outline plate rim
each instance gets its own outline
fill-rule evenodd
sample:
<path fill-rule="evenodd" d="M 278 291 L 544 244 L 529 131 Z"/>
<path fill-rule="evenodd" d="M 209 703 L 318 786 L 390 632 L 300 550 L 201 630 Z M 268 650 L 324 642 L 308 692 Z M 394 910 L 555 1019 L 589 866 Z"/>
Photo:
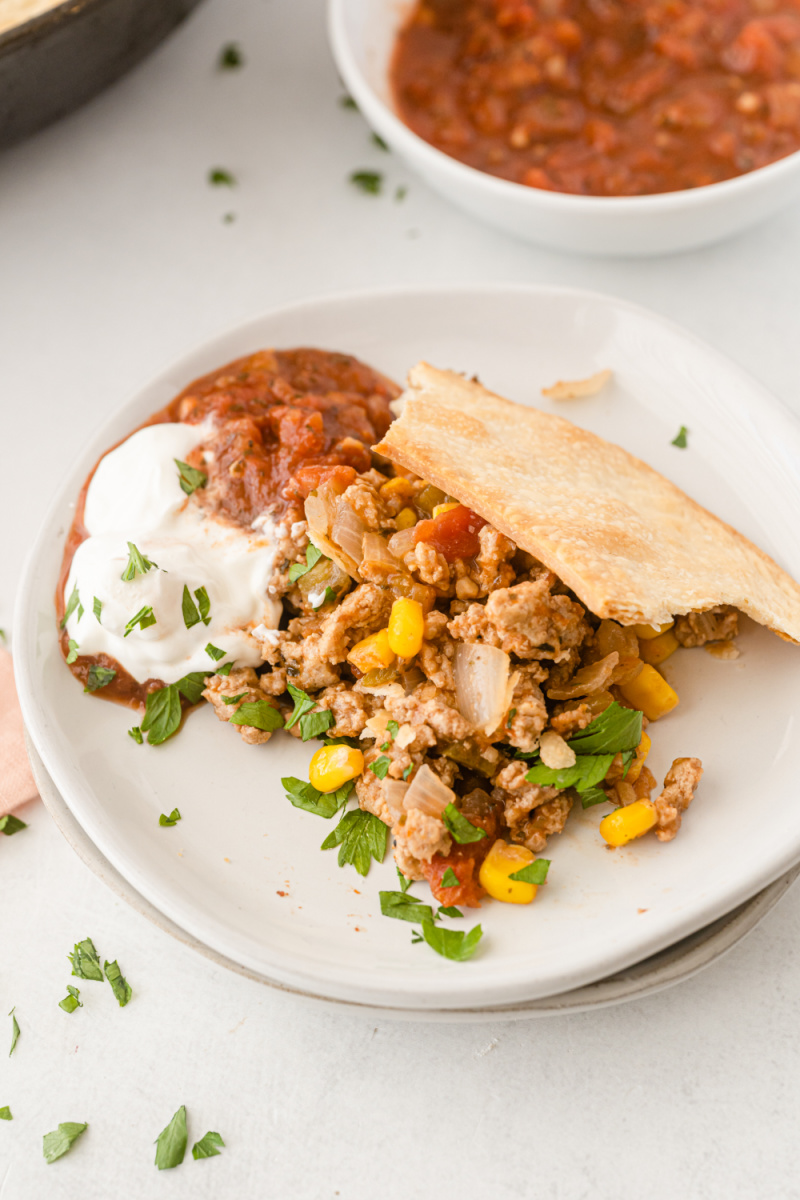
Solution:
<path fill-rule="evenodd" d="M 36 568 L 58 514 L 74 497 L 66 488 L 75 466 L 108 442 L 108 432 L 128 407 L 135 407 L 145 394 L 161 386 L 174 387 L 173 378 L 194 378 L 199 372 L 196 361 L 229 354 L 225 346 L 230 341 L 264 340 L 258 331 L 269 322 L 317 309 L 418 297 L 450 299 L 473 296 L 484 302 L 494 296 L 563 297 L 626 310 L 688 342 L 737 377 L 749 395 L 737 405 L 740 413 L 751 415 L 757 398 L 759 422 L 767 440 L 777 447 L 781 431 L 789 442 L 798 442 L 797 419 L 788 407 L 736 362 L 682 326 L 639 304 L 594 290 L 536 284 L 492 282 L 472 285 L 407 285 L 357 289 L 314 296 L 274 307 L 246 320 L 235 322 L 214 337 L 204 339 L 175 357 L 113 407 L 60 478 L 38 534 L 29 551 L 18 589 L 15 620 L 15 665 L 20 702 L 31 737 L 50 775 L 88 837 L 131 884 L 159 911 L 190 934 L 223 955 L 224 932 L 203 918 L 194 925 L 190 913 L 177 917 L 173 900 L 156 881 L 143 880 L 135 864 L 117 862 L 74 810 L 68 796 L 72 783 L 80 790 L 81 782 L 71 778 L 68 764 L 59 762 L 57 748 L 48 745 L 48 714 L 37 693 L 34 664 L 26 660 L 25 647 L 32 644 L 33 605 L 25 601 L 35 585 Z M 698 901 L 688 916 L 670 921 L 670 934 L 651 932 L 647 946 L 606 952 L 603 962 L 588 969 L 573 968 L 559 985 L 541 987 L 529 980 L 504 983 L 510 1003 L 570 990 L 622 970 L 713 922 L 775 881 L 800 860 L 800 846 L 772 857 L 769 867 L 755 873 L 746 887 L 720 889 L 712 900 Z M 272 963 L 269 971 L 283 985 L 346 1001 L 353 992 L 352 972 L 326 967 L 321 976 L 303 964 Z M 408 1007 L 442 1008 L 442 994 L 419 993 L 419 983 L 411 983 L 392 994 Z M 458 1008 L 475 1007 L 476 1000 L 451 978 L 440 987 Z M 387 986 L 365 980 L 358 985 L 366 1003 L 382 1002 Z M 263 971 L 241 946 L 234 960 L 248 970 Z"/>

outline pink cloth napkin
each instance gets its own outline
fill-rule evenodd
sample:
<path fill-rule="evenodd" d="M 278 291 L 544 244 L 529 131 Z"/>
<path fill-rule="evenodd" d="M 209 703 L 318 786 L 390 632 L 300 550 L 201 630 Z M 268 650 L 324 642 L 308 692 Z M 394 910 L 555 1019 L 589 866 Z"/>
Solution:
<path fill-rule="evenodd" d="M 11 654 L 0 646 L 0 817 L 37 797 L 38 793 L 29 763 L 24 740 L 23 723 L 15 686 Z"/>

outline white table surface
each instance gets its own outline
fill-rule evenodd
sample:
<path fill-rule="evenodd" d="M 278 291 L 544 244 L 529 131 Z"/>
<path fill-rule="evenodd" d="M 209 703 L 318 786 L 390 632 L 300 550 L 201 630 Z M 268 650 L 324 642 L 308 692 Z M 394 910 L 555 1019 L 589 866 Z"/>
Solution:
<path fill-rule="evenodd" d="M 214 966 L 160 932 L 117 899 L 83 866 L 38 804 L 29 808 L 30 830 L 0 845 L 3 930 L 0 964 L 0 1014 L 16 1005 L 22 1034 L 13 1058 L 0 1057 L 0 1105 L 10 1104 L 15 1121 L 0 1124 L 0 1200 L 237 1197 L 261 1200 L 414 1200 L 418 1197 L 693 1200 L 800 1196 L 796 1147 L 800 1068 L 800 890 L 795 889 L 746 942 L 700 977 L 654 998 L 595 1014 L 478 1026 L 392 1023 L 294 1000 Z M 800 212 L 788 212 L 735 242 L 662 261 L 580 260 L 517 244 L 453 210 L 372 144 L 359 115 L 338 106 L 339 86 L 325 42 L 323 0 L 207 0 L 187 24 L 131 76 L 73 117 L 0 157 L 1 528 L 0 625 L 9 628 L 19 570 L 60 473 L 104 414 L 163 365 L 199 341 L 267 307 L 316 293 L 382 284 L 525 281 L 584 286 L 616 293 L 680 321 L 739 361 L 800 413 L 797 267 L 800 256 Z M 66 952 L 86 934 L 122 965 L 136 995 L 122 1011 L 103 987 L 84 985 L 85 1007 L 69 1017 L 56 1007 L 69 979 Z M 221 1157 L 158 1174 L 153 1165 L 153 1140 L 182 1102 L 190 1113 L 190 1143 L 212 1128 L 228 1142 Z M 70 1119 L 91 1125 L 69 1156 L 47 1167 L 41 1155 L 41 1135 Z M 393 188 L 379 199 L 353 191 L 345 177 L 359 167 L 384 170 Z M 220 74 L 213 66 L 223 43 L 236 39 L 248 59 L 244 70 Z M 236 173 L 236 189 L 210 188 L 205 176 L 216 165 Z M 391 199 L 399 183 L 409 185 L 404 203 Z"/>

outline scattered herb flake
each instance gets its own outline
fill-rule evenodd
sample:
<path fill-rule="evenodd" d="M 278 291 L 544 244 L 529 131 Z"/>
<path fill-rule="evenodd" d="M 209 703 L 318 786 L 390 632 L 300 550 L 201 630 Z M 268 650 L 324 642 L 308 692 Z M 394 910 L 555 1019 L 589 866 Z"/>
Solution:
<path fill-rule="evenodd" d="M 443 814 L 443 820 L 446 827 L 456 842 L 462 844 L 476 842 L 488 836 L 484 830 L 474 825 L 462 814 L 451 801 L 445 808 Z"/>
<path fill-rule="evenodd" d="M 231 670 L 234 662 L 229 662 L 220 667 L 216 668 L 216 674 L 220 676 L 225 677 L 229 676 Z"/>
<path fill-rule="evenodd" d="M 79 999 L 80 991 L 72 985 L 67 985 L 67 991 L 68 995 L 60 1001 L 58 1006 L 67 1013 L 73 1013 L 79 1007 L 83 1006 Z"/>
<path fill-rule="evenodd" d="M 28 827 L 27 824 L 17 817 L 11 814 L 6 814 L 0 818 L 0 833 L 7 836 L 11 836 Z"/>
<path fill-rule="evenodd" d="M 568 744 L 579 755 L 614 753 L 635 750 L 641 741 L 642 727 L 642 714 L 639 710 L 627 709 L 615 701 L 582 730 L 569 739 Z"/>
<path fill-rule="evenodd" d="M 77 1139 L 88 1128 L 88 1123 L 65 1122 L 60 1123 L 57 1130 L 43 1136 L 43 1155 L 48 1164 L 52 1163 L 67 1153 Z"/>
<path fill-rule="evenodd" d="M 234 696 L 222 696 L 223 703 L 227 705 L 232 705 L 237 703 L 242 700 L 248 695 L 246 691 Z"/>
<path fill-rule="evenodd" d="M 180 692 L 177 684 L 171 684 L 147 694 L 145 716 L 141 723 L 141 730 L 147 734 L 148 743 L 154 745 L 161 744 L 175 733 L 180 726 L 181 714 Z"/>
<path fill-rule="evenodd" d="M 454 919 L 463 917 L 463 913 L 455 906 L 440 906 L 437 911 L 437 915 L 444 915 L 450 918 Z"/>
<path fill-rule="evenodd" d="M 322 552 L 313 544 L 309 544 L 306 550 L 306 564 L 296 563 L 291 565 L 289 571 L 289 582 L 293 583 L 299 578 L 307 573 L 319 560 L 322 556 Z"/>
<path fill-rule="evenodd" d="M 235 70 L 241 68 L 244 64 L 244 58 L 238 44 L 234 43 L 229 43 L 224 46 L 220 52 L 218 60 L 218 68 L 221 70 Z"/>
<path fill-rule="evenodd" d="M 74 639 L 69 639 L 68 644 L 68 653 L 66 658 L 66 662 L 68 665 L 77 660 L 79 648 L 78 644 Z"/>
<path fill-rule="evenodd" d="M 77 609 L 80 604 L 80 599 L 77 584 L 74 587 L 66 606 L 64 614 L 60 623 L 60 629 L 65 628 L 66 624 L 73 612 Z"/>
<path fill-rule="evenodd" d="M 9 1121 L 13 1119 L 11 1111 L 9 1106 L 5 1106 L 0 1109 L 0 1120 Z"/>
<path fill-rule="evenodd" d="M 382 191 L 383 175 L 378 172 L 360 170 L 351 173 L 349 179 L 352 184 L 367 194 L 378 195 Z"/>
<path fill-rule="evenodd" d="M 399 731 L 399 725 L 397 721 L 390 719 L 387 723 L 387 731 L 393 739 L 395 737 Z"/>
<path fill-rule="evenodd" d="M 672 445 L 683 449 L 688 447 L 688 443 L 687 436 L 689 432 L 687 426 L 681 425 L 678 433 L 671 443 Z"/>
<path fill-rule="evenodd" d="M 116 675 L 116 670 L 93 663 L 90 666 L 84 690 L 91 693 L 109 685 Z"/>
<path fill-rule="evenodd" d="M 379 896 L 382 915 L 392 918 L 415 923 L 425 920 L 433 920 L 433 913 L 430 906 L 422 903 L 419 899 L 403 891 L 380 891 Z"/>
<path fill-rule="evenodd" d="M 104 965 L 105 976 L 109 983 L 120 1007 L 125 1007 L 132 997 L 132 989 L 123 976 L 116 960 L 110 962 L 106 961 Z"/>
<path fill-rule="evenodd" d="M 385 741 L 382 745 L 381 743 L 380 750 L 385 751 L 389 749 L 391 744 L 390 740 Z"/>
<path fill-rule="evenodd" d="M 451 867 L 447 867 L 442 877 L 440 886 L 446 888 L 460 886 L 460 880 Z"/>
<path fill-rule="evenodd" d="M 205 652 L 215 661 L 218 661 L 225 657 L 226 651 L 222 650 L 211 643 L 208 643 L 205 648 Z"/>
<path fill-rule="evenodd" d="M 194 593 L 198 606 L 201 619 L 204 625 L 210 624 L 210 602 L 206 588 L 201 585 Z"/>
<path fill-rule="evenodd" d="M 174 685 L 190 704 L 195 704 L 199 702 L 206 684 L 207 674 L 203 672 L 191 672 L 177 681 Z M 227 664 L 227 670 L 217 669 L 216 674 L 228 675 L 232 664 Z"/>
<path fill-rule="evenodd" d="M 127 565 L 120 578 L 124 581 L 132 581 L 137 574 L 144 575 L 150 570 L 154 568 L 158 569 L 158 565 L 144 556 L 132 542 L 127 542 L 129 554 Z"/>
<path fill-rule="evenodd" d="M 164 827 L 172 827 L 178 823 L 182 818 L 177 807 L 168 815 L 162 813 L 159 817 L 159 826 Z"/>
<path fill-rule="evenodd" d="M 169 1123 L 158 1136 L 156 1144 L 155 1164 L 159 1170 L 174 1168 L 183 1162 L 188 1139 L 185 1106 L 182 1105 L 175 1113 Z"/>
<path fill-rule="evenodd" d="M 336 827 L 323 842 L 321 848 L 329 849 L 339 845 L 338 864 L 341 868 L 350 862 L 359 874 L 365 876 L 370 868 L 370 857 L 381 863 L 385 856 L 389 831 L 386 825 L 371 813 L 358 809 L 344 814 Z"/>
<path fill-rule="evenodd" d="M 404 781 L 407 781 L 414 768 L 413 762 L 403 770 L 402 777 Z"/>
<path fill-rule="evenodd" d="M 191 495 L 195 490 L 205 487 L 208 479 L 207 473 L 180 460 L 174 459 L 176 465 L 179 473 L 179 485 L 186 495 Z"/>
<path fill-rule="evenodd" d="M 184 585 L 182 597 L 182 615 L 186 629 L 190 629 L 201 622 L 201 617 L 197 607 L 192 597 L 188 586 Z"/>
<path fill-rule="evenodd" d="M 140 726 L 135 726 L 127 731 L 129 736 L 139 745 L 143 744 L 143 736 Z"/>
<path fill-rule="evenodd" d="M 12 1017 L 12 1035 L 9 1056 L 13 1053 L 20 1035 L 20 1028 L 15 1015 L 15 1007 L 7 1014 Z"/>
<path fill-rule="evenodd" d="M 510 728 L 512 722 L 517 712 L 517 708 L 515 707 L 509 710 L 506 722 L 506 728 Z"/>
<path fill-rule="evenodd" d="M 103 605 L 102 601 L 95 596 L 93 599 L 93 613 L 99 623 L 101 623 L 101 617 Z"/>
<path fill-rule="evenodd" d="M 422 935 L 426 943 L 439 954 L 454 961 L 464 962 L 471 957 L 482 937 L 482 930 L 480 924 L 476 925 L 468 932 L 443 928 L 432 921 L 424 920 L 422 924 Z"/>
<path fill-rule="evenodd" d="M 284 726 L 284 720 L 282 714 L 266 700 L 262 699 L 254 702 L 245 702 L 230 716 L 229 723 L 258 729 L 262 731 L 270 732 Z"/>
<path fill-rule="evenodd" d="M 228 212 L 223 215 L 222 219 L 223 223 L 229 224 L 234 222 L 236 218 L 235 214 L 232 212 Z"/>
<path fill-rule="evenodd" d="M 401 185 L 396 188 L 394 196 L 395 202 L 402 202 L 406 198 L 408 190 L 406 186 Z"/>
<path fill-rule="evenodd" d="M 126 624 L 123 636 L 127 637 L 134 629 L 138 625 L 141 631 L 157 623 L 152 606 L 143 606 Z"/>
<path fill-rule="evenodd" d="M 385 779 L 392 761 L 387 755 L 382 755 L 369 765 L 369 769 L 378 779 Z"/>
<path fill-rule="evenodd" d="M 222 168 L 211 168 L 208 174 L 208 182 L 214 186 L 225 186 L 232 187 L 236 185 L 236 180 L 233 174 L 227 170 Z"/>
<path fill-rule="evenodd" d="M 396 867 L 396 869 L 402 892 L 406 893 L 414 881 L 404 876 L 399 867 Z"/>
<path fill-rule="evenodd" d="M 328 709 L 317 712 L 307 713 L 301 716 L 299 722 L 299 727 L 301 731 L 301 737 L 304 742 L 319 736 L 335 724 L 335 718 L 332 712 Z"/>
<path fill-rule="evenodd" d="M 525 776 L 526 781 L 544 786 L 551 786 L 561 789 L 573 786 L 582 792 L 595 787 L 606 775 L 615 756 L 612 752 L 605 754 L 597 754 L 577 755 L 575 764 L 571 767 L 556 769 L 549 768 L 540 762 L 535 762 Z"/>
<path fill-rule="evenodd" d="M 578 792 L 579 797 L 581 801 L 583 809 L 587 809 L 597 804 L 601 803 L 608 802 L 608 797 L 604 790 L 596 785 L 592 787 Z"/>
<path fill-rule="evenodd" d="M 319 603 L 311 603 L 312 610 L 316 611 L 336 601 L 337 597 L 336 591 L 332 587 L 327 586 L 324 593 L 319 599 Z M 309 600 L 312 600 L 312 594 L 309 594 Z"/>
<path fill-rule="evenodd" d="M 102 982 L 103 976 L 98 954 L 91 938 L 86 938 L 82 942 L 75 944 L 73 952 L 67 956 L 72 964 L 72 975 L 83 979 Z"/>
<path fill-rule="evenodd" d="M 320 792 L 309 782 L 292 777 L 284 777 L 281 781 L 287 797 L 294 806 L 324 818 L 329 819 L 344 806 L 353 789 L 353 781 L 348 781 L 340 788 L 333 792 L 325 793 Z"/>
<path fill-rule="evenodd" d="M 348 94 L 340 96 L 339 102 L 340 106 L 347 109 L 358 111 L 358 107 L 356 101 Z"/>
<path fill-rule="evenodd" d="M 377 132 L 372 132 L 371 139 L 374 144 L 380 149 L 386 152 L 389 152 L 389 146 L 381 136 Z"/>
<path fill-rule="evenodd" d="M 292 684 L 288 682 L 287 689 L 294 702 L 294 709 L 285 724 L 286 729 L 291 729 L 301 717 L 310 712 L 314 708 L 315 702 L 306 692 Z"/>
<path fill-rule="evenodd" d="M 550 860 L 544 859 L 536 859 L 535 861 L 508 876 L 512 880 L 536 885 L 540 885 L 545 883 L 550 865 Z"/>
<path fill-rule="evenodd" d="M 197 1160 L 211 1157 L 219 1155 L 220 1151 L 217 1147 L 224 1147 L 225 1144 L 219 1132 L 209 1131 L 197 1142 L 192 1146 L 192 1153 L 193 1159 Z"/>

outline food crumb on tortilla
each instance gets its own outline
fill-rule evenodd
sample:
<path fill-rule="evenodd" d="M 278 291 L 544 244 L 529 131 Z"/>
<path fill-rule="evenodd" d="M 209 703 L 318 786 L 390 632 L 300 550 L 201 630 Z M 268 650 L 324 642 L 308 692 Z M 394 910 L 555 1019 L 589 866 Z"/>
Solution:
<path fill-rule="evenodd" d="M 541 388 L 542 395 L 550 399 L 562 400 L 592 396 L 600 392 L 613 377 L 612 369 L 603 369 L 584 379 L 571 381 L 561 380 L 549 387 Z"/>

